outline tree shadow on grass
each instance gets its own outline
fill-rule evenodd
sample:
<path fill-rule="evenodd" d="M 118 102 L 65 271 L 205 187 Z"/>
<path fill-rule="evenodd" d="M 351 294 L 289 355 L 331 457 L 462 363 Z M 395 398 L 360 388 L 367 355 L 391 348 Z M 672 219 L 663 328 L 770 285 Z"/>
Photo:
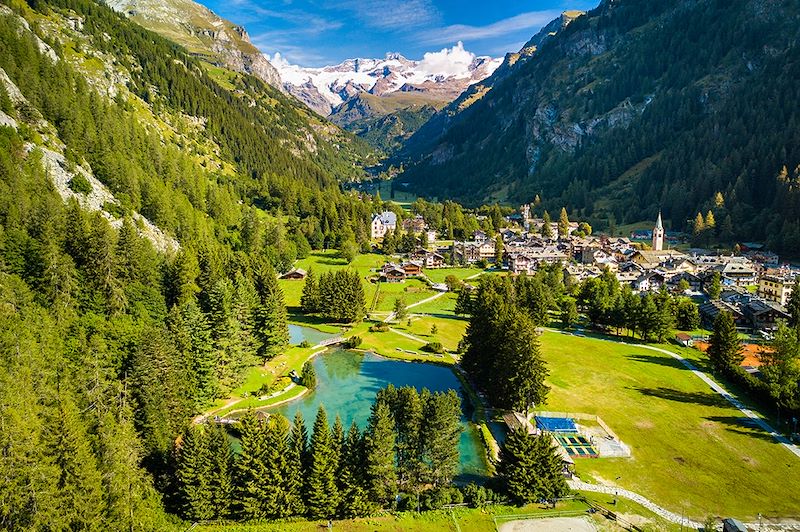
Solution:
<path fill-rule="evenodd" d="M 688 369 L 678 360 L 668 356 L 662 355 L 638 354 L 630 354 L 625 356 L 629 359 L 633 361 L 654 364 L 679 369 Z"/>
<path fill-rule="evenodd" d="M 773 436 L 760 427 L 754 420 L 745 416 L 706 416 L 706 420 L 712 421 L 726 426 L 726 430 L 748 436 L 759 438 L 769 442 L 777 443 Z"/>
<path fill-rule="evenodd" d="M 688 403 L 721 408 L 730 407 L 729 403 L 722 397 L 716 394 L 705 392 L 687 392 L 665 387 L 659 387 L 657 388 L 635 388 L 642 394 L 649 397 L 654 397 L 682 403 Z"/>

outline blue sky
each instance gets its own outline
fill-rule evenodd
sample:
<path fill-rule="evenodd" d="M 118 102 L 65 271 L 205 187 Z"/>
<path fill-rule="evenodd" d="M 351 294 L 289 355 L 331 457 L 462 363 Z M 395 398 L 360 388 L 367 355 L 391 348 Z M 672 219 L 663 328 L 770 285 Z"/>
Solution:
<path fill-rule="evenodd" d="M 545 24 L 567 9 L 592 9 L 600 0 L 459 1 L 449 0 L 198 0 L 221 16 L 246 27 L 253 41 L 264 53 L 272 55 L 278 52 L 289 62 L 303 66 L 320 66 L 337 63 L 350 57 L 383 57 L 386 52 L 399 52 L 410 59 L 420 59 L 425 51 L 437 51 L 463 41 L 465 48 L 478 55 L 502 56 L 505 52 L 515 51 Z"/>

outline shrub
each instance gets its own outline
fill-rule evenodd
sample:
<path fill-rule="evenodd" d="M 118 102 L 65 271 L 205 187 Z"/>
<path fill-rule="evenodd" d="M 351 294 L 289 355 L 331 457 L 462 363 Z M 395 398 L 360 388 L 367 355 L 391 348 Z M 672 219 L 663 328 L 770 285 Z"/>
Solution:
<path fill-rule="evenodd" d="M 311 347 L 311 343 L 307 340 L 304 339 L 299 345 L 299 347 L 303 348 L 307 348 Z"/>
<path fill-rule="evenodd" d="M 261 385 L 261 386 L 255 393 L 254 395 L 258 396 L 262 396 L 267 395 L 271 392 L 271 387 L 269 384 L 265 383 Z"/>
<path fill-rule="evenodd" d="M 363 341 L 360 336 L 353 336 L 346 339 L 342 342 L 342 346 L 347 349 L 354 349 L 358 347 Z"/>
<path fill-rule="evenodd" d="M 370 326 L 369 331 L 372 332 L 387 332 L 389 329 L 389 325 L 385 323 L 381 322 Z"/>
<path fill-rule="evenodd" d="M 74 192 L 86 195 L 91 193 L 93 189 L 92 186 L 86 177 L 79 173 L 75 173 L 68 183 L 69 188 Z"/>
<path fill-rule="evenodd" d="M 444 353 L 444 349 L 441 343 L 437 341 L 433 341 L 435 342 L 430 342 L 423 346 L 421 350 L 432 353 L 440 354 Z"/>

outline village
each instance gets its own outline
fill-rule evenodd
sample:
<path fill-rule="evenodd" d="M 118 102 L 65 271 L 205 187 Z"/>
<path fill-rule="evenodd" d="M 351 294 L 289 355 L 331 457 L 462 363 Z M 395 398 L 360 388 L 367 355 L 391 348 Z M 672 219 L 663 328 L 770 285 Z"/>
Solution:
<path fill-rule="evenodd" d="M 389 233 L 401 231 L 415 234 L 426 244 L 384 264 L 380 272 L 381 282 L 402 282 L 406 279 L 424 277 L 423 269 L 476 265 L 486 267 L 493 264 L 495 269 L 514 275 L 532 275 L 543 265 L 562 264 L 565 284 L 579 283 L 589 278 L 600 276 L 605 270 L 612 272 L 621 284 L 628 284 L 638 293 L 655 292 L 665 288 L 672 293 L 690 296 L 698 304 L 703 327 L 711 328 L 719 311 L 732 313 L 738 330 L 768 340 L 777 327 L 778 322 L 789 318 L 786 306 L 799 271 L 780 264 L 778 256 L 753 243 L 737 245 L 737 251 L 725 253 L 701 249 L 679 250 L 671 247 L 680 240 L 665 232 L 660 212 L 652 231 L 636 231 L 629 237 L 586 234 L 592 231 L 585 223 L 571 222 L 560 227 L 557 221 L 550 222 L 549 230 L 544 227 L 544 219 L 531 217 L 531 206 L 526 204 L 515 213 L 506 217 L 507 226 L 492 236 L 481 230 L 474 231 L 470 240 L 442 241 L 419 215 L 398 222 L 397 215 L 390 211 L 374 215 L 370 227 L 373 241 L 379 241 Z M 448 291 L 445 283 L 432 283 L 431 288 L 438 291 Z M 691 337 L 678 338 L 682 344 L 691 344 Z"/>

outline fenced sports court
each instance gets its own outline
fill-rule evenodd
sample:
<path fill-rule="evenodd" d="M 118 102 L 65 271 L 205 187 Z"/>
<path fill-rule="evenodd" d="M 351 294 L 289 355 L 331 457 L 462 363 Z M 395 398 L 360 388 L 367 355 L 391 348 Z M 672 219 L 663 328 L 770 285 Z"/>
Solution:
<path fill-rule="evenodd" d="M 542 431 L 549 432 L 553 437 L 567 452 L 572 457 L 598 458 L 599 454 L 592 444 L 591 440 L 580 433 L 574 419 L 567 417 L 535 416 L 535 422 L 538 429 Z"/>

